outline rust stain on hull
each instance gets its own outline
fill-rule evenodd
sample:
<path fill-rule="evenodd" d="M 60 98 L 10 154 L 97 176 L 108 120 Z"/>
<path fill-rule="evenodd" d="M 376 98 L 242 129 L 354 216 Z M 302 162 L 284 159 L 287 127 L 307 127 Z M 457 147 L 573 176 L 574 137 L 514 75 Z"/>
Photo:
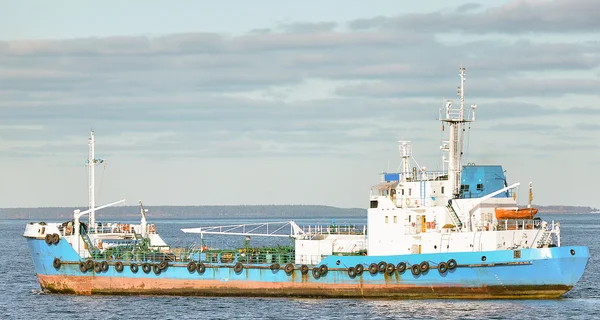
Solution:
<path fill-rule="evenodd" d="M 267 297 L 316 297 L 339 298 L 381 298 L 404 299 L 452 298 L 469 299 L 554 299 L 569 291 L 572 287 L 564 285 L 514 286 L 489 286 L 473 287 L 451 286 L 419 286 L 400 284 L 372 285 L 363 283 L 351 284 L 296 282 L 279 282 L 237 281 L 164 279 L 144 279 L 109 277 L 70 276 L 58 275 L 38 275 L 39 281 L 42 288 L 55 293 L 129 295 L 176 295 L 199 296 L 244 296 Z"/>

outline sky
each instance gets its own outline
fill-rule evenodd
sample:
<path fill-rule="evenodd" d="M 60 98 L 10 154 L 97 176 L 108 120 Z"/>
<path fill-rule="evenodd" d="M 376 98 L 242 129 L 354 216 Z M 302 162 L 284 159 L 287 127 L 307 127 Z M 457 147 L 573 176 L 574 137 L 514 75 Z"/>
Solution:
<path fill-rule="evenodd" d="M 534 203 L 545 205 L 579 205 L 600 208 L 594 184 L 600 180 L 600 141 L 600 0 L 427 1 L 274 1 L 62 1 L 0 1 L 0 207 L 87 206 L 87 139 L 92 128 L 96 135 L 96 156 L 107 160 L 96 169 L 97 205 L 125 199 L 133 206 L 141 199 L 147 205 L 309 204 L 367 208 L 370 187 L 378 182 L 382 171 L 394 172 L 399 166 L 398 140 L 411 140 L 415 159 L 429 170 L 441 169 L 441 124 L 437 119 L 445 98 L 457 102 L 458 70 L 461 65 L 466 68 L 466 105 L 478 104 L 476 121 L 466 128 L 464 163 L 503 164 L 509 183 L 520 182 L 519 201 L 526 204 L 528 181 L 534 182 Z"/>

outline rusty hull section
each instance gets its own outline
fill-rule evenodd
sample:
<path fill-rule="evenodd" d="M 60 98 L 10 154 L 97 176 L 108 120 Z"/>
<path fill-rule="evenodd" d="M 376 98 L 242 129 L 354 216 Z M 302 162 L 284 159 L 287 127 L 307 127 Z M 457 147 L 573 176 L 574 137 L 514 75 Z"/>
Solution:
<path fill-rule="evenodd" d="M 51 275 L 38 275 L 41 288 L 56 293 L 81 294 L 87 295 L 96 294 L 119 295 L 170 295 L 193 296 L 241 296 L 264 297 L 316 297 L 339 298 L 381 298 L 404 299 L 454 298 L 467 299 L 555 299 L 568 291 L 572 288 L 566 285 L 516 286 L 483 286 L 479 287 L 447 286 L 418 286 L 402 284 L 371 285 L 362 283 L 354 284 L 349 284 L 298 282 L 267 282 L 231 280 L 204 280 L 160 279 Z"/>

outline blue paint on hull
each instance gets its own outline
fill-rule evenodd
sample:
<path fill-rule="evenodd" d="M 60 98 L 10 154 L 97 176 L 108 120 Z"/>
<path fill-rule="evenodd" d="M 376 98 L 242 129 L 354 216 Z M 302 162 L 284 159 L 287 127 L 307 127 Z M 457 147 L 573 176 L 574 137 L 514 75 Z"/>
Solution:
<path fill-rule="evenodd" d="M 445 288 L 450 291 L 454 288 L 480 288 L 484 287 L 509 288 L 564 287 L 563 293 L 573 287 L 581 277 L 589 259 L 589 252 L 586 246 L 573 246 L 520 250 L 520 258 L 515 258 L 515 250 L 506 250 L 475 252 L 421 254 L 381 256 L 330 256 L 324 259 L 320 265 L 327 265 L 329 272 L 324 276 L 317 279 L 310 272 L 306 275 L 301 275 L 298 264 L 292 273 L 288 274 L 283 270 L 270 270 L 267 265 L 246 265 L 240 273 L 233 272 L 233 264 L 212 265 L 206 262 L 207 267 L 205 273 L 189 272 L 186 267 L 187 262 L 171 263 L 167 269 L 157 275 L 152 271 L 144 273 L 141 268 L 134 274 L 127 265 L 131 262 L 124 261 L 125 267 L 122 272 L 117 272 L 112 261 L 107 272 L 79 271 L 80 258 L 63 238 L 57 245 L 47 245 L 44 240 L 27 238 L 27 242 L 31 251 L 36 272 L 40 276 L 87 277 L 98 280 L 112 278 L 121 281 L 134 280 L 185 280 L 196 281 L 200 280 L 226 282 L 231 281 L 242 284 L 246 282 L 279 284 L 283 286 L 295 284 L 338 286 L 360 285 L 363 290 L 394 285 L 421 288 Z M 396 264 L 406 261 L 408 268 L 402 273 L 395 272 L 390 275 L 381 272 L 370 274 L 367 267 L 372 263 L 383 262 Z M 412 275 L 409 267 L 413 264 L 419 264 L 424 261 L 430 262 L 432 269 L 419 275 Z M 456 269 L 441 273 L 435 268 L 439 262 L 445 262 L 454 258 L 458 264 Z M 355 266 L 360 263 L 366 268 L 362 275 L 352 278 L 348 275 L 347 268 Z M 62 261 L 62 265 L 57 269 L 52 266 L 55 257 Z M 140 289 L 140 294 L 145 292 Z"/>

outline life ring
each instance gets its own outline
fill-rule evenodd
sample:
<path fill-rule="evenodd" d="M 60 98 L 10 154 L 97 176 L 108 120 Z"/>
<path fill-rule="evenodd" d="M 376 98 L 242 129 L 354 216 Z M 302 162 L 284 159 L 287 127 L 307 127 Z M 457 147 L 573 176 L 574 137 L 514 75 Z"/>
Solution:
<path fill-rule="evenodd" d="M 312 274 L 315 279 L 319 279 L 321 275 L 320 273 L 320 269 L 318 267 L 314 267 L 312 270 Z"/>
<path fill-rule="evenodd" d="M 448 270 L 452 270 L 456 268 L 457 267 L 457 263 L 456 260 L 452 259 L 451 259 L 447 261 L 447 264 Z"/>
<path fill-rule="evenodd" d="M 411 273 L 415 276 L 417 276 L 421 273 L 419 264 L 413 264 L 411 267 Z"/>
<path fill-rule="evenodd" d="M 357 276 L 356 271 L 354 267 L 349 267 L 347 271 L 348 272 L 348 276 L 351 278 L 353 278 Z"/>
<path fill-rule="evenodd" d="M 270 265 L 270 269 L 273 271 L 279 270 L 280 269 L 280 265 L 276 263 Z"/>
<path fill-rule="evenodd" d="M 383 261 L 381 261 L 377 266 L 378 271 L 381 272 L 385 272 L 387 265 L 387 263 Z"/>
<path fill-rule="evenodd" d="M 89 260 L 86 260 L 85 264 L 86 270 L 90 270 L 94 268 L 94 261 L 91 259 L 87 259 Z"/>
<path fill-rule="evenodd" d="M 439 273 L 444 274 L 448 269 L 448 265 L 444 262 L 440 262 L 437 267 L 437 268 L 439 272 Z"/>
<path fill-rule="evenodd" d="M 202 262 L 198 262 L 196 266 L 196 270 L 198 273 L 199 274 L 203 274 L 205 271 L 206 267 Z"/>
<path fill-rule="evenodd" d="M 121 272 L 124 270 L 124 266 L 122 262 L 121 261 L 117 261 L 114 266 L 115 270 L 120 273 Z"/>
<path fill-rule="evenodd" d="M 100 263 L 101 269 L 102 272 L 106 272 L 108 270 L 109 266 L 108 262 L 107 261 L 103 261 Z"/>
<path fill-rule="evenodd" d="M 196 266 L 195 262 L 191 261 L 187 264 L 187 268 L 188 272 L 192 273 L 196 270 Z"/>
<path fill-rule="evenodd" d="M 237 262 L 234 266 L 233 269 L 235 273 L 240 273 L 243 269 L 243 264 L 241 262 Z"/>
<path fill-rule="evenodd" d="M 167 269 L 168 265 L 168 261 L 166 260 L 162 260 L 159 264 L 160 269 L 163 270 Z"/>
<path fill-rule="evenodd" d="M 59 269 L 61 266 L 61 260 L 59 258 L 55 257 L 53 261 L 53 266 L 55 269 Z"/>
<path fill-rule="evenodd" d="M 370 274 L 374 275 L 377 274 L 378 270 L 378 268 L 377 264 L 373 263 L 372 262 L 369 266 L 368 270 Z"/>
<path fill-rule="evenodd" d="M 424 262 L 421 262 L 419 266 L 421 273 L 427 272 L 429 270 L 430 266 L 428 262 L 426 261 L 422 261 Z"/>
<path fill-rule="evenodd" d="M 356 275 L 360 275 L 362 274 L 364 270 L 364 266 L 361 264 L 357 264 L 355 267 Z"/>
<path fill-rule="evenodd" d="M 150 269 L 152 269 L 150 264 L 148 263 L 143 263 L 142 266 L 142 271 L 147 274 L 148 273 L 152 270 Z"/>
<path fill-rule="evenodd" d="M 52 238 L 51 234 L 46 234 L 45 237 L 45 241 L 47 245 L 51 245 L 52 243 Z"/>
<path fill-rule="evenodd" d="M 82 273 L 85 273 L 87 270 L 86 265 L 84 261 L 80 261 L 79 264 L 79 268 Z"/>
<path fill-rule="evenodd" d="M 130 269 L 132 273 L 136 273 L 138 272 L 138 268 L 139 268 L 137 264 L 134 263 L 130 265 Z"/>
<path fill-rule="evenodd" d="M 388 263 L 386 267 L 385 272 L 389 275 L 393 274 L 395 270 L 395 265 L 391 263 Z"/>
<path fill-rule="evenodd" d="M 152 267 L 153 271 L 155 275 L 159 275 L 161 272 L 161 270 L 159 264 L 154 264 Z"/>
<path fill-rule="evenodd" d="M 400 273 L 401 273 L 405 271 L 407 266 L 405 262 L 399 262 L 396 267 L 396 268 L 399 274 Z"/>
<path fill-rule="evenodd" d="M 102 267 L 100 263 L 101 262 L 94 262 L 94 270 L 96 273 L 100 273 L 102 271 Z"/>
<path fill-rule="evenodd" d="M 284 271 L 288 274 L 291 274 L 294 270 L 294 265 L 290 263 L 289 263 L 284 267 Z"/>
<path fill-rule="evenodd" d="M 70 226 L 66 226 L 65 231 L 65 235 L 67 235 L 67 236 L 72 234 L 72 227 Z"/>
<path fill-rule="evenodd" d="M 302 265 L 300 268 L 301 273 L 302 275 L 306 275 L 308 273 L 309 269 L 310 268 L 306 265 Z"/>
<path fill-rule="evenodd" d="M 328 271 L 328 267 L 326 265 L 322 265 L 319 267 L 320 275 L 320 276 L 324 276 L 326 275 Z"/>
<path fill-rule="evenodd" d="M 149 227 L 149 233 L 154 233 L 156 232 L 156 228 L 154 224 L 150 224 Z"/>

